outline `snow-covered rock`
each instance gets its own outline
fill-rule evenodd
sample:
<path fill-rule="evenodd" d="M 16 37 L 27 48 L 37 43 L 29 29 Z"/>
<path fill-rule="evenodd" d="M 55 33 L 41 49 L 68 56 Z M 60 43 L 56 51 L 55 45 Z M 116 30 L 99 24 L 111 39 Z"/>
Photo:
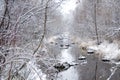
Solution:
<path fill-rule="evenodd" d="M 77 59 L 80 60 L 86 60 L 86 57 L 85 56 L 81 56 Z"/>

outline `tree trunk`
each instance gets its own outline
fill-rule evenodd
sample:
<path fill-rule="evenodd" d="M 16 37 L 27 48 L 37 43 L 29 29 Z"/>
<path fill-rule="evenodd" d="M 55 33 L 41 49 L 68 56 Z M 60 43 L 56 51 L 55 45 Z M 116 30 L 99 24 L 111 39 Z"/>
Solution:
<path fill-rule="evenodd" d="M 95 31 L 97 42 L 98 46 L 100 43 L 98 31 L 97 20 L 97 1 L 94 5 L 94 19 Z"/>

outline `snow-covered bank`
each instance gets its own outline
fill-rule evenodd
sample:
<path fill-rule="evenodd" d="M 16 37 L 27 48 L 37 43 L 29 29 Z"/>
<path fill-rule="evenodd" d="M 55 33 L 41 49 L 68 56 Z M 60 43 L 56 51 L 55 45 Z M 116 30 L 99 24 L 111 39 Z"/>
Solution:
<path fill-rule="evenodd" d="M 115 41 L 112 43 L 110 43 L 107 41 L 102 42 L 100 45 L 96 45 L 94 41 L 89 41 L 91 42 L 82 42 L 80 45 L 80 46 L 82 49 L 82 50 L 86 51 L 90 49 L 94 51 L 95 54 L 94 55 L 100 59 L 101 59 L 105 58 L 103 59 L 114 60 L 119 60 L 120 58 L 120 51 L 119 47 L 120 45 L 117 45 L 119 44 Z"/>

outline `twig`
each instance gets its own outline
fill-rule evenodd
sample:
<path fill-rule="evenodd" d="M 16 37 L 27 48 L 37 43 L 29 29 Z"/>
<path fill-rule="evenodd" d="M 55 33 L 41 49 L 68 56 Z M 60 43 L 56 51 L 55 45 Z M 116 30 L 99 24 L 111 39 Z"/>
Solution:
<path fill-rule="evenodd" d="M 37 48 L 34 50 L 33 55 L 35 55 L 37 51 L 38 51 L 41 46 L 44 39 L 46 33 L 46 29 L 47 17 L 47 12 L 49 0 L 46 4 L 45 11 L 44 20 L 44 24 L 43 28 L 44 26 L 44 31 L 41 39 Z M 25 64 L 26 66 L 26 63 L 25 63 L 19 68 L 22 69 Z"/>
<path fill-rule="evenodd" d="M 111 74 L 107 79 L 108 80 L 110 80 L 118 68 L 118 66 L 114 66 L 116 67 L 114 68 L 112 73 Z"/>
<path fill-rule="evenodd" d="M 3 1 L 5 2 L 5 8 L 4 12 L 3 17 L 0 24 L 0 29 L 1 29 L 4 23 L 5 15 L 6 17 L 7 9 L 8 1 L 7 0 Z"/>
<path fill-rule="evenodd" d="M 46 29 L 47 17 L 47 12 L 49 0 L 46 4 L 45 11 L 44 20 L 44 24 L 43 28 L 44 26 L 44 31 L 41 39 L 38 46 L 34 51 L 33 55 L 35 55 L 37 51 L 38 51 L 41 46 L 44 39 L 46 33 Z"/>
<path fill-rule="evenodd" d="M 40 80 L 42 80 L 41 77 L 36 69 L 31 65 L 31 67 L 35 72 L 38 76 Z"/>
<path fill-rule="evenodd" d="M 12 61 L 10 67 L 10 68 L 8 76 L 8 80 L 12 79 L 11 78 L 11 74 L 12 68 Z"/>

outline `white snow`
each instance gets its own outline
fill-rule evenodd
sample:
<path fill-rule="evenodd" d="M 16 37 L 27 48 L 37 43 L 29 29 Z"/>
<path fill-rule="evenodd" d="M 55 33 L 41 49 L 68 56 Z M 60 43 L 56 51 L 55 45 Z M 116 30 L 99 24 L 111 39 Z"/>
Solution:
<path fill-rule="evenodd" d="M 100 57 L 101 56 L 103 58 L 111 60 L 116 60 L 120 58 L 120 51 L 118 43 L 112 42 L 114 43 L 110 43 L 106 41 L 105 41 L 99 45 L 90 45 L 86 47 L 94 50 L 95 50 L 95 52 L 97 55 L 98 53 Z"/>
<path fill-rule="evenodd" d="M 34 61 L 30 61 L 27 65 L 27 69 L 29 69 L 31 71 L 27 79 L 28 80 L 48 80 L 46 78 L 46 74 L 43 73 L 42 70 L 37 68 L 37 66 Z"/>

